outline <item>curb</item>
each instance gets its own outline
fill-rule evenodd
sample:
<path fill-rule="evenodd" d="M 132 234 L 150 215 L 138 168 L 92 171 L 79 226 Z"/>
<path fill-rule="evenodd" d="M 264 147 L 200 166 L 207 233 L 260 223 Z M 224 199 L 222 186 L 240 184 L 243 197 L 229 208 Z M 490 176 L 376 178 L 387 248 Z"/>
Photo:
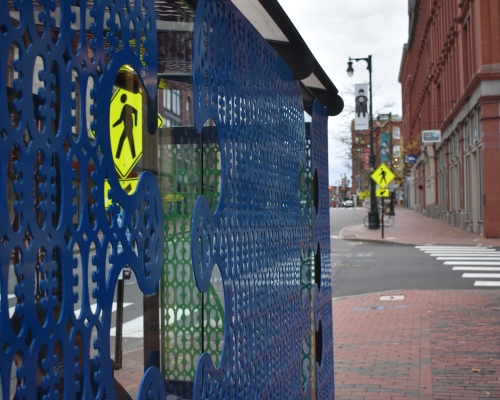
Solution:
<path fill-rule="evenodd" d="M 391 241 L 384 239 L 377 239 L 357 238 L 346 238 L 340 237 L 339 239 L 347 241 L 365 242 L 368 243 L 379 243 L 395 245 L 404 246 L 416 246 L 420 244 L 415 244 L 404 242 L 395 241 Z"/>
<path fill-rule="evenodd" d="M 474 244 L 447 243 L 432 242 L 428 243 L 412 243 L 400 241 L 395 241 L 384 239 L 374 239 L 358 237 L 349 237 L 347 238 L 343 236 L 343 232 L 352 225 L 348 226 L 345 226 L 340 232 L 338 236 L 339 240 L 372 243 L 380 243 L 396 245 L 405 246 L 432 246 L 430 245 L 439 246 L 457 246 L 480 247 L 497 247 L 492 245 Z"/>

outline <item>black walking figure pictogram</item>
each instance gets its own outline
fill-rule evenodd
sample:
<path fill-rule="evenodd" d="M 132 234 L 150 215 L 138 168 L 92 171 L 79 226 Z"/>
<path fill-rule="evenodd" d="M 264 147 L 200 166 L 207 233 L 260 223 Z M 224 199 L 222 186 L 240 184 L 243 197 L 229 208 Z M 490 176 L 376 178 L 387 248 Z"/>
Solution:
<path fill-rule="evenodd" d="M 363 89 L 359 89 L 358 94 L 355 98 L 356 105 L 355 108 L 355 114 L 356 112 L 358 119 L 361 115 L 366 118 L 367 110 L 367 106 L 368 98 L 364 95 L 364 91 Z"/>
<path fill-rule="evenodd" d="M 137 125 L 137 110 L 129 104 L 125 104 L 127 100 L 127 94 L 122 94 L 120 98 L 121 102 L 124 103 L 119 119 L 113 124 L 113 128 L 117 126 L 123 122 L 124 126 L 120 138 L 116 155 L 116 158 L 120 158 L 121 153 L 125 139 L 128 138 L 133 159 L 136 155 L 135 148 L 133 132 L 133 127 Z"/>
<path fill-rule="evenodd" d="M 381 178 L 380 183 L 385 182 L 383 183 L 387 183 L 386 180 L 386 171 L 383 169 L 382 168 L 380 175 L 378 175 L 382 177 Z"/>

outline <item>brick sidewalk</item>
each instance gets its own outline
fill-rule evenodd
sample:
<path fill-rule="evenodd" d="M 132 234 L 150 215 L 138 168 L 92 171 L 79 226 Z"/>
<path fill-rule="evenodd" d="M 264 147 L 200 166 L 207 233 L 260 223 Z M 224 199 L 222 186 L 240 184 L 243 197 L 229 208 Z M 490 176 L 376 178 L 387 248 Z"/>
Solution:
<path fill-rule="evenodd" d="M 395 224 L 391 227 L 385 227 L 384 232 L 384 239 L 381 239 L 381 229 L 373 230 L 368 229 L 362 224 L 349 226 L 343 229 L 340 235 L 341 239 L 348 240 L 371 241 L 381 241 L 405 244 L 424 245 L 436 244 L 453 245 L 490 246 L 500 247 L 500 239 L 486 239 L 479 235 L 457 228 L 437 219 L 428 218 L 417 212 L 401 207 L 395 207 Z"/>
<path fill-rule="evenodd" d="M 333 300 L 335 359 L 336 400 L 379 399 L 406 399 L 410 398 L 443 400 L 460 399 L 500 399 L 500 290 L 440 290 L 436 291 L 394 291 Z M 405 294 L 405 299 L 401 301 L 379 301 L 380 295 Z"/>

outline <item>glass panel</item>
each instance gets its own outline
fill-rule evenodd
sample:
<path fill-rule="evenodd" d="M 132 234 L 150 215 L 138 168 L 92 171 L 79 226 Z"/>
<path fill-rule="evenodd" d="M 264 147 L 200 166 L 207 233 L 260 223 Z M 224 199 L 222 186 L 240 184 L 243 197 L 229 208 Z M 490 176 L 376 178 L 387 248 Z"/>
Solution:
<path fill-rule="evenodd" d="M 466 122 L 465 127 L 465 135 L 464 146 L 464 150 L 467 150 L 470 144 L 470 120 L 469 118 Z"/>
<path fill-rule="evenodd" d="M 477 115 L 477 135 L 479 140 L 482 136 L 482 120 L 481 122 L 482 117 L 482 113 L 481 108 L 478 108 Z"/>
<path fill-rule="evenodd" d="M 477 138 L 477 128 L 476 119 L 476 115 L 477 114 L 473 113 L 471 119 L 471 144 L 473 144 L 476 142 Z"/>
<path fill-rule="evenodd" d="M 482 222 L 483 220 L 484 207 L 483 200 L 484 202 L 483 177 L 483 163 L 482 150 L 482 146 L 478 151 L 479 182 L 479 218 Z"/>
<path fill-rule="evenodd" d="M 466 168 L 466 205 L 467 221 L 471 221 L 472 217 L 472 195 L 471 174 L 471 157 L 467 155 L 465 164 Z"/>

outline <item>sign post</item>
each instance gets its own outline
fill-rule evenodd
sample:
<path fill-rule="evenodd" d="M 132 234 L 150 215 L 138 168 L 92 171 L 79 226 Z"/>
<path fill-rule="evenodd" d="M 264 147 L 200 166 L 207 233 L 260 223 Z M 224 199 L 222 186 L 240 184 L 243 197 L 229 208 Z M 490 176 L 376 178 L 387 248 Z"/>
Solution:
<path fill-rule="evenodd" d="M 395 177 L 391 170 L 382 162 L 377 169 L 371 174 L 371 179 L 378 184 L 381 188 L 376 191 L 377 197 L 382 197 L 382 229 L 381 231 L 382 239 L 384 239 L 384 204 L 383 200 L 385 197 L 389 197 L 390 191 L 389 189 L 385 189 Z"/>

